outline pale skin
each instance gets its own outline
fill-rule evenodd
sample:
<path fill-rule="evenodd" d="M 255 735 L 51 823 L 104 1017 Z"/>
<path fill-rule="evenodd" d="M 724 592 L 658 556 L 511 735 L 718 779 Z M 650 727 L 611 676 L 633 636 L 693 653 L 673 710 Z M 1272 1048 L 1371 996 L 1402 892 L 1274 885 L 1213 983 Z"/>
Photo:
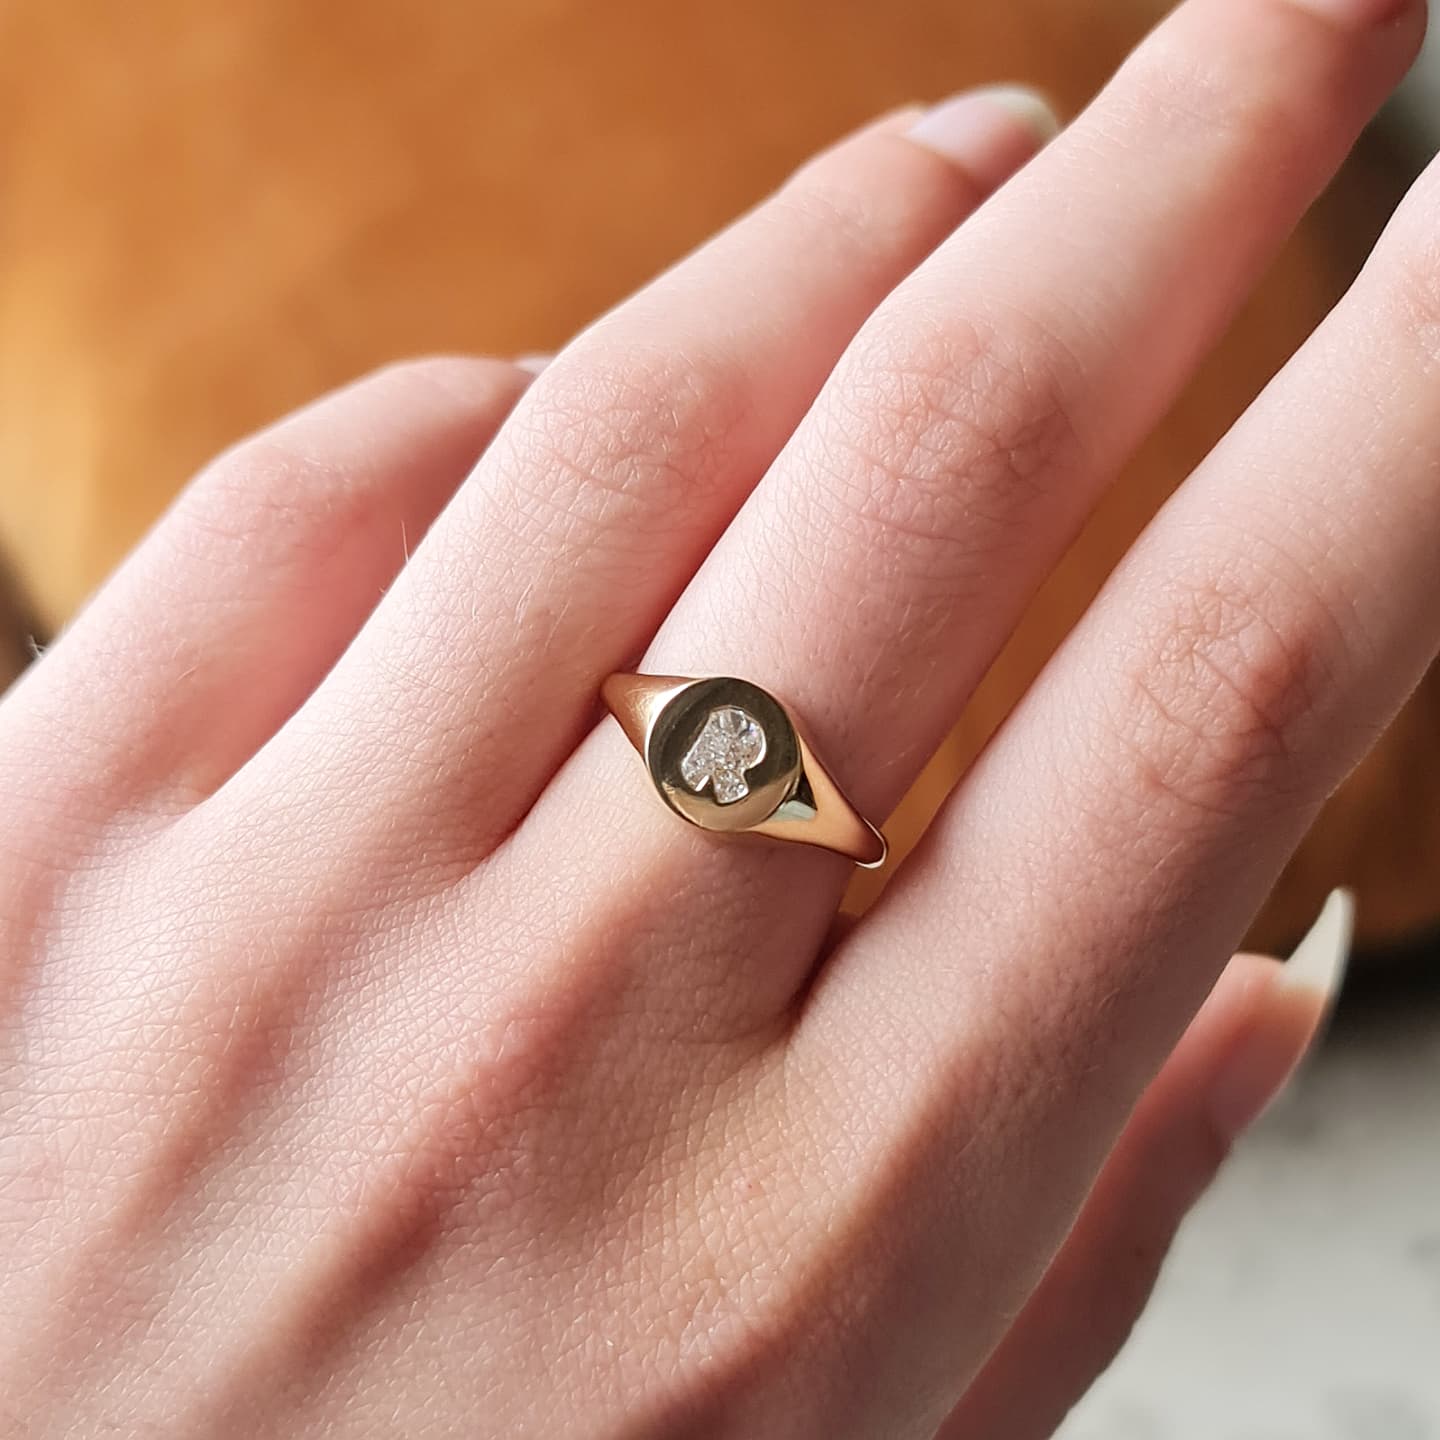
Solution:
<path fill-rule="evenodd" d="M 399 366 L 327 399 L 215 462 L 0 710 L 0 1430 L 10 1436 L 447 1436 L 1044 1437 L 1120 1344 L 1184 1210 L 1305 1049 L 1325 996 L 1261 957 L 1226 958 L 1305 825 L 1411 689 L 1440 644 L 1439 174 L 1420 181 L 1352 292 L 1145 534 L 870 915 L 842 934 L 831 928 L 848 865 L 820 851 L 703 834 L 664 811 L 596 693 L 611 670 L 744 675 L 789 700 L 862 811 L 881 817 L 912 781 L 1094 500 L 1169 402 L 1416 51 L 1424 22 L 1418 0 L 1187 0 L 1087 111 L 1003 185 L 1040 144 L 1021 108 L 990 97 L 888 118 L 807 165 L 780 193 L 590 329 L 545 367 L 450 359 Z"/>

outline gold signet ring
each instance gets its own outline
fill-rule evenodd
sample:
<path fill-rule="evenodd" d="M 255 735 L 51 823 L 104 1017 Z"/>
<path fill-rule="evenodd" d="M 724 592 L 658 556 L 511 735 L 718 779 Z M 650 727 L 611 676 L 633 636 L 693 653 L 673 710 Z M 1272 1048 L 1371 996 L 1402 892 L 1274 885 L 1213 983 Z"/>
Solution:
<path fill-rule="evenodd" d="M 654 787 L 667 806 L 685 820 L 705 830 L 727 833 L 747 832 L 835 851 L 868 869 L 882 865 L 888 849 L 881 831 L 862 818 L 815 756 L 790 711 L 770 693 L 749 682 L 731 677 L 693 678 L 616 673 L 603 682 L 602 698 L 644 761 Z"/>

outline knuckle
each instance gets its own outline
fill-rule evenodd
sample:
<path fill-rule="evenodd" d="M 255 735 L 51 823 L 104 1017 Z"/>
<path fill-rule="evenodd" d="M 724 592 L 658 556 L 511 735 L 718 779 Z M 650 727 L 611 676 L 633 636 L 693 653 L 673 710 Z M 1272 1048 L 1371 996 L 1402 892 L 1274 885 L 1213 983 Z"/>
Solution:
<path fill-rule="evenodd" d="M 620 520 L 646 534 L 673 528 L 688 507 L 664 503 L 686 497 L 690 508 L 707 492 L 731 482 L 755 400 L 748 378 L 734 365 L 712 357 L 698 357 L 681 346 L 637 350 L 632 336 L 602 325 L 544 371 L 502 432 L 502 467 L 530 515 L 546 526 L 563 517 L 562 534 L 575 544 L 588 544 Z"/>
<path fill-rule="evenodd" d="M 783 185 L 761 213 L 782 227 L 790 246 L 799 235 L 809 250 L 818 244 L 842 257 L 849 273 L 872 271 L 881 284 L 890 273 L 897 255 L 909 255 L 934 243 L 938 227 L 950 225 L 975 197 L 961 169 L 897 135 L 868 133 L 808 161 Z"/>
<path fill-rule="evenodd" d="M 173 547 L 183 565 L 173 573 L 177 579 L 187 574 L 186 563 L 227 568 L 248 561 L 257 534 L 266 536 L 266 557 L 271 576 L 285 575 L 289 583 L 303 585 L 324 572 L 324 564 L 344 538 L 364 529 L 383 504 L 369 476 L 346 464 L 294 446 L 281 430 L 247 440 L 213 460 L 199 475 L 183 500 L 185 524 L 168 527 L 163 533 L 164 544 Z M 154 570 L 154 584 L 164 587 L 173 572 L 165 565 Z"/>
<path fill-rule="evenodd" d="M 1313 116 L 1313 98 L 1307 89 L 1287 83 L 1270 59 L 1271 47 L 1261 46 L 1248 56 L 1196 42 L 1186 25 L 1161 25 L 1129 58 L 1118 73 L 1111 92 L 1112 105 L 1103 112 L 1115 117 L 1117 131 L 1123 126 L 1127 134 L 1138 121 L 1158 143 L 1167 135 L 1190 140 L 1199 132 L 1209 143 L 1236 143 L 1253 150 L 1255 135 L 1291 134 Z"/>
<path fill-rule="evenodd" d="M 836 175 L 832 157 L 822 156 L 799 171 L 781 189 L 766 208 L 767 215 L 792 232 L 823 238 L 826 244 L 854 254 L 863 254 L 874 248 L 876 227 L 880 222 L 875 195 L 864 193 L 849 181 L 848 175 Z"/>
<path fill-rule="evenodd" d="M 245 440 L 213 459 L 196 477 L 182 499 L 185 522 L 162 531 L 161 541 L 183 562 L 223 566 L 261 530 L 301 549 L 308 529 L 300 523 L 321 495 L 343 493 L 344 478 L 316 460 L 302 459 L 276 436 L 268 433 Z M 165 565 L 157 568 L 157 582 L 163 586 L 171 575 L 185 573 Z"/>
<path fill-rule="evenodd" d="M 1231 816 L 1246 809 L 1257 799 L 1297 798 L 1303 781 L 1299 733 L 1329 675 L 1329 638 L 1336 624 L 1315 598 L 1250 562 L 1234 562 L 1169 581 L 1164 597 L 1142 621 L 1142 639 L 1120 689 L 1119 723 L 1131 758 L 1135 790 L 1145 803 L 1163 802 L 1188 810 Z"/>
<path fill-rule="evenodd" d="M 497 359 L 435 356 L 392 362 L 321 403 L 324 407 L 339 402 L 339 411 L 305 410 L 222 453 L 200 473 L 185 500 L 187 524 L 177 538 L 202 558 L 220 558 L 248 550 L 258 528 L 269 536 L 272 564 L 292 561 L 297 579 L 321 568 L 310 564 L 333 554 L 339 541 L 395 510 L 390 464 L 368 459 L 359 447 L 334 443 L 345 418 L 368 412 L 386 415 L 419 415 L 448 432 L 477 434 L 477 453 L 528 381 L 516 367 Z"/>
<path fill-rule="evenodd" d="M 896 317 L 896 323 L 872 327 L 852 352 L 817 423 L 818 450 L 831 484 L 830 496 L 867 540 L 900 550 L 915 550 L 953 577 L 956 557 L 991 555 L 1014 544 L 1059 466 L 1071 463 L 1081 442 L 1073 417 L 1070 367 L 1063 348 L 1031 325 L 1013 318 L 971 319 L 961 323 Z"/>

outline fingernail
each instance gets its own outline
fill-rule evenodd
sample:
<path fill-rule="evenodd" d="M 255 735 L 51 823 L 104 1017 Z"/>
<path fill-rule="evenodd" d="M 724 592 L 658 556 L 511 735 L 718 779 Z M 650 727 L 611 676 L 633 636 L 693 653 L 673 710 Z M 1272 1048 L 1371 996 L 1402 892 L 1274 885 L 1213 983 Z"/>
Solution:
<path fill-rule="evenodd" d="M 1328 19 L 1347 25 L 1377 25 L 1396 18 L 1403 12 L 1412 8 L 1415 0 L 1294 0 L 1297 4 Z"/>
<path fill-rule="evenodd" d="M 528 371 L 533 374 L 538 375 L 547 367 L 553 358 L 551 354 L 539 353 L 530 353 L 514 357 L 512 363 L 518 368 Z"/>
<path fill-rule="evenodd" d="M 1348 963 L 1353 936 L 1355 908 L 1354 894 L 1345 888 L 1332 891 L 1315 922 L 1299 943 L 1282 969 L 1281 976 L 1285 987 L 1318 995 L 1325 1001 L 1325 1019 L 1340 990 Z"/>
<path fill-rule="evenodd" d="M 1349 891 L 1336 890 L 1329 896 L 1319 916 L 1286 963 L 1277 967 L 1274 987 L 1252 1024 L 1241 1034 L 1212 1084 L 1209 1103 L 1212 1120 L 1219 1132 L 1231 1140 L 1239 1137 L 1274 1101 L 1321 1034 L 1342 985 L 1353 933 L 1354 901 Z"/>
<path fill-rule="evenodd" d="M 1019 86 L 1001 86 L 967 92 L 935 105 L 906 131 L 908 137 L 962 168 L 983 188 L 996 188 L 1060 132 L 1060 122 L 1052 106 L 1038 92 Z"/>

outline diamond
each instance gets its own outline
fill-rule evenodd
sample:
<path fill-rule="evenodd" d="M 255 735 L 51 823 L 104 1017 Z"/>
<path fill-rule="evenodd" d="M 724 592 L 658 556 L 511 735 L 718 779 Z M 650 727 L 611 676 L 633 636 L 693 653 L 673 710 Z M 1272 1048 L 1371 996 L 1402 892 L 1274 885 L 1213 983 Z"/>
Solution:
<path fill-rule="evenodd" d="M 763 728 L 747 711 L 728 704 L 711 711 L 699 735 L 681 761 L 680 770 L 685 783 L 698 795 L 710 783 L 717 802 L 722 805 L 734 803 L 751 793 L 744 773 L 759 764 L 766 754 L 766 738 Z"/>

